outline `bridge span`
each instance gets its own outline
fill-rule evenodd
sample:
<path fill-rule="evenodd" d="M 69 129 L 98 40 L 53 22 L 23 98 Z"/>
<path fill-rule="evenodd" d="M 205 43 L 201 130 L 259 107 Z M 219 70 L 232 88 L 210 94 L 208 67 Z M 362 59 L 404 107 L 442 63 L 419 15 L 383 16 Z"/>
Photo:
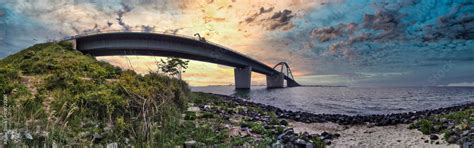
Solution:
<path fill-rule="evenodd" d="M 267 88 L 283 88 L 285 79 L 288 87 L 300 86 L 294 79 L 288 66 L 286 63 L 280 63 L 272 68 L 256 60 L 225 47 L 204 40 L 200 37 L 197 39 L 189 37 L 167 34 L 140 32 L 113 32 L 111 33 L 98 33 L 90 35 L 85 35 L 75 36 L 72 38 L 73 44 L 73 48 L 85 54 L 89 54 L 93 56 L 131 55 L 160 56 L 181 58 L 201 61 L 224 65 L 234 67 L 234 73 L 236 89 L 249 89 L 251 85 L 251 73 L 252 71 L 266 75 Z M 276 70 L 277 66 L 282 66 L 280 71 Z M 283 70 L 285 66 L 287 71 Z"/>

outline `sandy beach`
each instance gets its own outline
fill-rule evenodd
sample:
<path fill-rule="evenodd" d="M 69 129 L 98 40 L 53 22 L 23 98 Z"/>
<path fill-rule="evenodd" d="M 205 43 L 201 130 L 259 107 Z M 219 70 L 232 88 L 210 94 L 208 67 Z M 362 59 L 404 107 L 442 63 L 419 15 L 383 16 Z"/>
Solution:
<path fill-rule="evenodd" d="M 305 131 L 311 134 L 319 134 L 323 132 L 338 133 L 341 135 L 339 138 L 334 139 L 329 147 L 412 147 L 416 148 L 421 147 L 431 148 L 436 147 L 443 147 L 456 148 L 460 145 L 448 144 L 443 140 L 439 139 L 434 141 L 428 140 L 430 139 L 429 135 L 423 135 L 420 131 L 412 129 L 408 129 L 409 124 L 402 124 L 387 126 L 379 126 L 357 125 L 348 125 L 350 126 L 341 125 L 329 122 L 327 123 L 310 123 L 310 124 L 299 122 L 291 121 L 290 124 L 294 129 L 296 134 Z M 437 135 L 441 138 L 443 136 Z"/>

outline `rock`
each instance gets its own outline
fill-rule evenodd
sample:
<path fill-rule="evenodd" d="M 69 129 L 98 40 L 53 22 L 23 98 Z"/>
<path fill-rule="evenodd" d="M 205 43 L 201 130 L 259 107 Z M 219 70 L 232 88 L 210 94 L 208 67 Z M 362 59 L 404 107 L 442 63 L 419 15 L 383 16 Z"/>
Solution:
<path fill-rule="evenodd" d="M 211 109 L 211 105 L 204 105 L 204 107 L 203 108 L 207 110 Z"/>
<path fill-rule="evenodd" d="M 456 143 L 459 138 L 457 135 L 453 135 L 451 136 L 447 139 L 448 144 L 449 143 Z"/>
<path fill-rule="evenodd" d="M 324 140 L 327 139 L 332 140 L 333 139 L 333 135 L 329 133 L 325 132 L 321 133 L 321 135 L 322 138 L 320 138 Z"/>
<path fill-rule="evenodd" d="M 324 143 L 327 145 L 331 145 L 333 143 L 328 139 L 326 139 L 325 141 L 324 139 Z"/>
<path fill-rule="evenodd" d="M 466 130 L 462 132 L 461 137 L 467 136 L 470 132 L 469 130 Z"/>
<path fill-rule="evenodd" d="M 129 144 L 130 140 L 129 138 L 125 138 L 125 144 Z"/>
<path fill-rule="evenodd" d="M 284 148 L 284 146 L 278 139 L 276 142 L 271 145 L 271 148 Z"/>
<path fill-rule="evenodd" d="M 301 118 L 301 116 L 299 114 L 295 116 L 296 121 L 297 120 Z"/>
<path fill-rule="evenodd" d="M 57 143 L 53 141 L 52 145 L 50 146 L 53 148 L 58 148 L 58 144 Z"/>
<path fill-rule="evenodd" d="M 194 107 L 189 107 L 188 106 L 187 111 L 195 112 L 199 112 L 200 110 L 200 108 L 199 107 L 195 107 L 193 106 Z"/>
<path fill-rule="evenodd" d="M 314 145 L 310 142 L 306 143 L 306 144 L 305 148 L 314 148 Z"/>
<path fill-rule="evenodd" d="M 250 128 L 246 127 L 242 128 L 239 130 L 246 132 L 250 132 L 252 130 Z"/>
<path fill-rule="evenodd" d="M 28 132 L 26 131 L 22 133 L 24 138 L 25 139 L 29 140 L 33 140 L 33 138 L 31 134 Z"/>
<path fill-rule="evenodd" d="M 114 143 L 107 144 L 106 148 L 118 148 L 118 144 L 114 142 Z"/>
<path fill-rule="evenodd" d="M 435 142 L 436 146 L 437 145 L 441 143 L 438 141 Z"/>
<path fill-rule="evenodd" d="M 97 133 L 96 133 L 94 134 L 93 135 L 93 140 L 91 140 L 95 143 L 97 143 L 103 139 L 103 136 Z"/>
<path fill-rule="evenodd" d="M 195 147 L 195 146 L 197 142 L 193 140 L 189 140 L 191 141 L 185 141 L 184 146 L 184 148 L 190 148 Z"/>
<path fill-rule="evenodd" d="M 429 140 L 426 140 L 423 142 L 428 143 L 429 143 Z"/>
<path fill-rule="evenodd" d="M 280 125 L 288 126 L 288 122 L 285 120 L 281 120 L 280 123 Z"/>
<path fill-rule="evenodd" d="M 469 137 L 461 137 L 457 142 L 457 144 L 463 144 L 467 142 L 472 142 L 474 139 L 470 139 Z"/>
<path fill-rule="evenodd" d="M 286 143 L 294 141 L 299 137 L 295 136 L 294 131 L 292 128 L 290 128 L 286 130 L 281 134 L 277 136 L 277 140 L 279 140 L 283 143 Z"/>
<path fill-rule="evenodd" d="M 298 139 L 298 135 L 297 134 L 293 134 L 288 136 L 288 140 L 291 142 L 294 142 Z"/>
<path fill-rule="evenodd" d="M 301 147 L 305 147 L 307 143 L 305 140 L 301 139 L 296 139 L 293 143 L 298 146 Z"/>
<path fill-rule="evenodd" d="M 470 148 L 474 147 L 474 142 L 465 142 L 464 144 L 463 142 L 462 148 Z"/>
<path fill-rule="evenodd" d="M 430 140 L 438 140 L 440 138 L 436 135 L 432 134 L 431 136 L 430 134 Z"/>
<path fill-rule="evenodd" d="M 302 139 L 308 141 L 311 139 L 311 135 L 307 132 L 304 132 L 301 136 Z"/>

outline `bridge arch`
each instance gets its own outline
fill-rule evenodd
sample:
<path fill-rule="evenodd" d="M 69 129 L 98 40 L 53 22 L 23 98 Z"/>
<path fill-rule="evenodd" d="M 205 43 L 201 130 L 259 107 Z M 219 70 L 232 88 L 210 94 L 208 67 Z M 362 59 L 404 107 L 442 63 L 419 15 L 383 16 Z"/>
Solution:
<path fill-rule="evenodd" d="M 235 67 L 234 72 L 236 89 L 237 88 L 249 89 L 251 77 L 250 75 L 251 71 L 263 74 L 267 76 L 267 87 L 271 88 L 276 87 L 283 87 L 283 85 L 276 84 L 276 85 L 269 84 L 269 78 L 275 77 L 283 74 L 282 73 L 256 60 L 225 47 L 219 45 L 202 39 L 198 40 L 194 38 L 190 37 L 156 33 L 142 32 L 111 32 L 109 33 L 99 33 L 90 35 L 76 36 L 72 38 L 73 44 L 73 48 L 85 54 L 89 54 L 93 56 L 131 55 L 135 55 L 175 57 L 201 61 Z M 283 75 L 280 79 L 284 79 L 288 81 L 294 81 L 294 78 Z"/>

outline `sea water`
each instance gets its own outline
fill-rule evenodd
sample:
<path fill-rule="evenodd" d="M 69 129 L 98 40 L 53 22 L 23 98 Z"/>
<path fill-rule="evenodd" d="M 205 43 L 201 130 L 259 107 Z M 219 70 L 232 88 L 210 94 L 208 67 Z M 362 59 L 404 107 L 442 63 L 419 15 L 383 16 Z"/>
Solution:
<path fill-rule="evenodd" d="M 441 108 L 465 104 L 474 102 L 474 87 L 383 87 L 373 88 L 351 87 L 297 87 L 274 89 L 266 89 L 265 86 L 252 86 L 252 90 L 236 91 L 233 86 L 208 86 L 204 87 L 192 87 L 192 91 L 199 92 L 205 92 L 226 95 L 237 96 L 243 99 L 247 99 L 254 102 L 270 105 L 284 109 L 296 111 L 301 111 L 319 114 L 334 114 L 357 115 L 383 114 L 407 112 Z"/>

